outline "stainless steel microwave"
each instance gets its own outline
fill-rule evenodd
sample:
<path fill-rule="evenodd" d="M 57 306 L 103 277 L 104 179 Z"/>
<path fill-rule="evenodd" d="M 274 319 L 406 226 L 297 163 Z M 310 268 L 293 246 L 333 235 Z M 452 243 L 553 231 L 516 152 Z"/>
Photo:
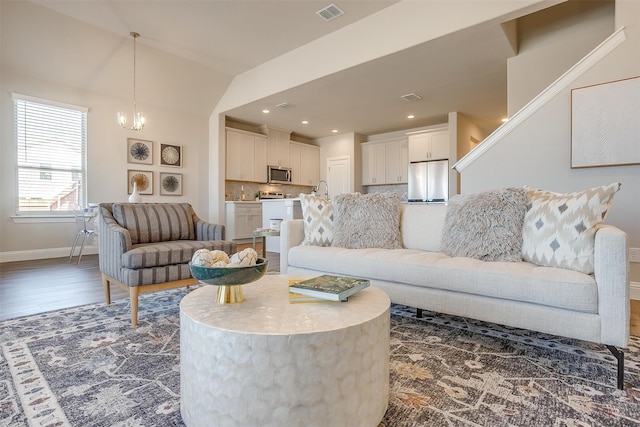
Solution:
<path fill-rule="evenodd" d="M 269 165 L 268 168 L 268 182 L 274 184 L 289 184 L 292 182 L 292 178 L 291 169 L 282 167 L 274 166 Z"/>

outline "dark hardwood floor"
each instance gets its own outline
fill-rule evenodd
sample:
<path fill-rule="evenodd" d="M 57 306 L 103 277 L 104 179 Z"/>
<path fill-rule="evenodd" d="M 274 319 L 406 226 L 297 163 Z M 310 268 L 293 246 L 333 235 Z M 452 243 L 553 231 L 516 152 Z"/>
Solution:
<path fill-rule="evenodd" d="M 68 263 L 68 258 L 59 258 L 18 262 L 0 263 L 0 321 L 12 318 L 93 303 L 105 302 L 97 255 L 83 255 L 81 262 L 76 266 L 74 258 L 72 263 Z M 640 300 L 631 300 L 631 335 L 640 336 Z M 279 271 L 279 253 L 268 252 L 267 256 L 270 265 L 268 270 Z M 128 293 L 117 286 L 112 286 L 111 291 L 112 301 L 128 297 Z M 238 250 L 251 246 L 251 244 L 238 244 Z M 261 253 L 261 246 L 256 249 Z"/>
<path fill-rule="evenodd" d="M 67 257 L 27 261 L 0 263 L 0 320 L 2 320 L 94 303 L 104 303 L 105 301 L 97 255 L 83 255 L 80 263 L 76 265 L 76 257 L 70 264 Z M 268 252 L 269 271 L 279 271 L 279 253 Z M 128 293 L 124 290 L 117 286 L 111 286 L 111 297 L 113 301 L 124 298 L 128 298 Z M 252 245 L 250 244 L 238 244 L 238 251 Z M 258 242 L 257 252 L 261 254 L 261 246 Z"/>

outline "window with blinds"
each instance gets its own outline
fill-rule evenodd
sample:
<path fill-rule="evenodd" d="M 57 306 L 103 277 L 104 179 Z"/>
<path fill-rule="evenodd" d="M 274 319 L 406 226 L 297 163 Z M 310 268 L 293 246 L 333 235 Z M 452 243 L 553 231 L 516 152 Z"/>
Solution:
<path fill-rule="evenodd" d="M 68 213 L 74 210 L 76 205 L 86 206 L 86 136 L 87 108 L 58 103 L 17 94 L 12 94 L 14 101 L 14 119 L 16 150 L 18 214 L 39 213 Z"/>

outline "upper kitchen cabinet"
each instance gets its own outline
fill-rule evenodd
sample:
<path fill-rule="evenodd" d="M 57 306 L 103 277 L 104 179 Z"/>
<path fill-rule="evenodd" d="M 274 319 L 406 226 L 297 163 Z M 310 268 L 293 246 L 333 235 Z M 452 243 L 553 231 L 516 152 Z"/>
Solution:
<path fill-rule="evenodd" d="M 386 162 L 386 184 L 399 184 L 408 182 L 408 142 L 407 138 L 404 138 L 396 140 L 385 142 Z"/>
<path fill-rule="evenodd" d="M 228 128 L 226 131 L 226 179 L 239 181 L 266 182 L 267 162 L 267 141 L 266 136 L 262 135 L 235 129 Z"/>
<path fill-rule="evenodd" d="M 267 135 L 267 161 L 268 165 L 282 167 L 291 167 L 290 152 L 290 136 L 291 132 L 265 126 L 264 128 Z"/>
<path fill-rule="evenodd" d="M 409 162 L 449 159 L 449 133 L 448 129 L 438 129 L 409 135 L 408 140 L 408 148 Z"/>
<path fill-rule="evenodd" d="M 308 144 L 290 141 L 290 158 L 292 173 L 292 183 L 307 186 L 316 186 L 320 179 L 320 151 L 319 147 Z"/>
<path fill-rule="evenodd" d="M 373 142 L 371 143 L 365 143 L 361 144 L 362 154 L 363 185 L 377 185 L 386 184 L 386 146 L 385 142 Z"/>
<path fill-rule="evenodd" d="M 313 186 L 318 185 L 320 178 L 320 149 L 319 147 L 307 144 L 300 144 L 300 164 L 301 164 L 299 184 L 306 186 Z"/>
<path fill-rule="evenodd" d="M 390 140 L 364 143 L 361 145 L 362 149 L 363 173 L 363 185 L 373 185 L 396 184 L 407 183 L 408 161 L 408 146 L 407 137 Z"/>

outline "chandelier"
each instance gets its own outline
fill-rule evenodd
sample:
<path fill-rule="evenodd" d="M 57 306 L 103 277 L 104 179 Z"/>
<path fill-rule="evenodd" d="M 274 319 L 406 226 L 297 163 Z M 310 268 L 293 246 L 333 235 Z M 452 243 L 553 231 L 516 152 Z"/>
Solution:
<path fill-rule="evenodd" d="M 134 46 L 133 53 L 133 124 L 130 128 L 126 126 L 127 120 L 127 114 L 123 112 L 117 112 L 117 118 L 119 125 L 123 128 L 127 128 L 136 131 L 141 131 L 145 124 L 145 118 L 143 113 L 137 111 L 136 104 L 136 39 L 141 35 L 136 32 L 130 32 L 130 36 L 133 37 Z"/>

